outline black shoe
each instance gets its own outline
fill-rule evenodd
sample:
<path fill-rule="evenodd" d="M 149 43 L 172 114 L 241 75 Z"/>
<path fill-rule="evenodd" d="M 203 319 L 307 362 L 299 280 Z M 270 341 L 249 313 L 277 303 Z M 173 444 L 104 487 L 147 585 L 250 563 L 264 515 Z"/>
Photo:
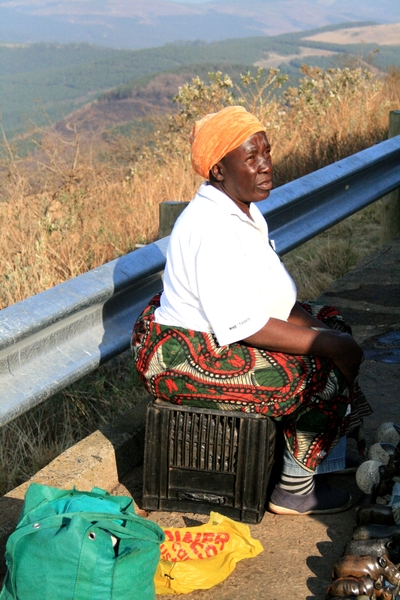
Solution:
<path fill-rule="evenodd" d="M 273 490 L 268 507 L 269 511 L 281 515 L 300 515 L 337 513 L 348 509 L 352 504 L 352 500 L 351 496 L 347 491 L 334 487 L 322 480 L 316 479 L 314 490 L 308 494 L 300 495 L 291 493 L 277 486 Z"/>

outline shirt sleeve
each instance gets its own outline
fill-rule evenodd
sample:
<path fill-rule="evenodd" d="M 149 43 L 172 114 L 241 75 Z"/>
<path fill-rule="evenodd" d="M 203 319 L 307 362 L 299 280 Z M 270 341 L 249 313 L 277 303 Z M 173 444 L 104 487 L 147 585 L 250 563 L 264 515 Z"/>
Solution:
<path fill-rule="evenodd" d="M 226 345 L 244 339 L 260 330 L 266 323 L 269 317 L 261 297 L 262 291 L 262 286 L 256 274 L 256 265 L 251 250 L 245 248 L 237 232 L 228 228 L 223 231 L 208 230 L 208 235 L 204 237 L 196 257 L 196 274 L 198 294 L 203 309 L 220 345 Z"/>

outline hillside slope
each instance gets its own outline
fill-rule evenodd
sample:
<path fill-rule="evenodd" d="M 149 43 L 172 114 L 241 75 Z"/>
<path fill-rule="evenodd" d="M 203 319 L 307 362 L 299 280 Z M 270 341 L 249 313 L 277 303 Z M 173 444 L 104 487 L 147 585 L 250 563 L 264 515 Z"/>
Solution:
<path fill-rule="evenodd" d="M 297 78 L 302 62 L 325 67 L 346 63 L 349 59 L 367 61 L 373 58 L 374 66 L 383 70 L 389 66 L 400 64 L 400 45 L 354 44 L 340 43 L 346 31 L 365 38 L 364 25 L 345 24 L 303 32 L 298 32 L 271 37 L 242 38 L 210 43 L 169 44 L 164 47 L 138 50 L 114 50 L 85 45 L 62 45 L 40 44 L 21 46 L 0 45 L 0 102 L 4 129 L 9 136 L 25 131 L 32 120 L 39 124 L 63 119 L 76 110 L 81 110 L 78 121 L 82 123 L 83 113 L 90 115 L 91 107 L 80 108 L 90 103 L 96 113 L 96 121 L 109 122 L 110 126 L 144 115 L 153 110 L 165 111 L 171 104 L 171 98 L 182 83 L 201 71 L 201 64 L 210 70 L 230 71 L 231 65 L 240 65 L 235 72 L 245 71 L 252 65 L 279 67 L 282 71 Z M 119 104 L 114 96 L 112 105 L 105 106 L 105 98 L 100 103 L 96 100 L 105 92 L 119 86 L 136 91 L 124 95 Z M 394 25 L 369 26 L 369 31 L 378 31 L 381 43 L 386 41 L 385 32 Z M 330 42 L 317 40 L 320 35 L 328 35 Z M 171 73 L 170 77 L 159 78 L 159 73 Z M 122 122 L 113 111 L 124 115 Z M 150 80 L 157 76 L 157 82 L 150 84 Z M 105 121 L 100 113 L 109 115 Z M 185 74 L 184 68 L 192 65 Z M 94 120 L 94 114 L 87 119 Z"/>

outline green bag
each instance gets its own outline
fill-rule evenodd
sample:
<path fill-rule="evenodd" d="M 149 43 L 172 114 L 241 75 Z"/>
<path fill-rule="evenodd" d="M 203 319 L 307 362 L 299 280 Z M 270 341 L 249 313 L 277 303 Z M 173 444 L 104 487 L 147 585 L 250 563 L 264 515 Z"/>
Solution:
<path fill-rule="evenodd" d="M 164 539 L 164 533 L 158 525 L 135 514 L 132 499 L 124 496 L 112 496 L 100 488 L 95 488 L 90 492 L 82 492 L 75 489 L 63 490 L 32 483 L 27 490 L 23 507 L 16 529 L 8 539 L 6 547 L 7 572 L 0 596 L 1 600 L 155 600 L 154 576 L 160 557 L 159 548 Z"/>

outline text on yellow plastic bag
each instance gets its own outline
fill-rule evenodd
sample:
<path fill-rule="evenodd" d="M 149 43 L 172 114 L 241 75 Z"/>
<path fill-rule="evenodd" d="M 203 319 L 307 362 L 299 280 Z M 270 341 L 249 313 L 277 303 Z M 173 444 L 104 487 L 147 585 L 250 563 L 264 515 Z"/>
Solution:
<path fill-rule="evenodd" d="M 246 524 L 236 522 L 218 513 L 211 512 L 209 522 L 201 526 L 185 528 L 164 528 L 165 540 L 161 547 L 161 559 L 155 576 L 156 594 L 185 594 L 197 589 L 208 589 L 221 582 L 234 570 L 237 562 L 243 559 L 257 556 L 263 549 L 260 542 L 251 537 L 249 528 Z"/>

